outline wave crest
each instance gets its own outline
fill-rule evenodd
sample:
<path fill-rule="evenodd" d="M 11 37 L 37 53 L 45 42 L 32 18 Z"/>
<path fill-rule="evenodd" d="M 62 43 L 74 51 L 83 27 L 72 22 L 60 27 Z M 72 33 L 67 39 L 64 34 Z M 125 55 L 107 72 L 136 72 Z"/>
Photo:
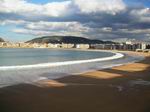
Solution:
<path fill-rule="evenodd" d="M 114 53 L 116 54 L 110 57 L 99 58 L 93 59 L 84 60 L 70 61 L 60 62 L 46 63 L 37 64 L 31 65 L 27 65 L 13 66 L 4 66 L 0 67 L 0 70 L 17 70 L 20 69 L 18 70 L 23 69 L 27 69 L 40 68 L 51 67 L 55 67 L 67 65 L 81 64 L 84 63 L 96 62 L 107 61 L 117 59 L 125 57 L 124 56 L 124 54 L 118 53 Z"/>

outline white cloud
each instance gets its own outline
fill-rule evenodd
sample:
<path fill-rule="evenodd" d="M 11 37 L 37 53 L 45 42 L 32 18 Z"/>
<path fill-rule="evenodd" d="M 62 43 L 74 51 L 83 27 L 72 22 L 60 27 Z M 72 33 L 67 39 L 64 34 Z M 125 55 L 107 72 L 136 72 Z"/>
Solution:
<path fill-rule="evenodd" d="M 70 3 L 71 5 L 71 1 L 67 1 L 65 2 L 56 2 L 50 3 L 43 5 L 43 13 L 44 15 L 48 15 L 49 16 L 50 15 L 55 17 L 67 15 L 65 14 L 69 13 L 69 8 L 68 10 Z"/>
<path fill-rule="evenodd" d="M 30 3 L 25 0 L 1 0 L 0 3 L 0 12 L 5 13 L 10 13 L 17 14 L 29 17 L 30 16 L 40 16 L 57 17 L 61 17 L 66 15 L 73 14 L 77 13 L 79 10 L 79 13 L 86 13 L 84 14 L 91 13 L 97 13 L 101 12 L 105 13 L 116 14 L 116 13 L 121 11 L 125 9 L 125 5 L 122 0 L 85 0 L 71 0 L 60 2 L 52 2 L 45 4 L 38 4 Z"/>
<path fill-rule="evenodd" d="M 13 29 L 12 31 L 17 33 L 24 34 L 28 34 L 36 36 L 40 36 L 51 35 L 55 35 L 60 36 L 58 35 L 63 36 L 82 36 L 86 37 L 87 35 L 82 34 L 84 33 L 78 32 L 73 32 L 69 31 L 71 32 L 65 31 L 58 31 L 60 32 L 56 31 L 46 31 L 42 30 L 38 31 L 29 29 Z"/>
<path fill-rule="evenodd" d="M 127 29 L 118 29 L 118 32 L 128 33 L 139 34 L 143 34 L 150 33 L 150 28 L 148 29 L 129 29 L 131 30 Z"/>
<path fill-rule="evenodd" d="M 28 16 L 28 15 L 33 16 L 46 15 L 44 16 L 56 17 L 64 15 L 64 14 L 67 10 L 67 8 L 70 3 L 70 1 L 59 2 L 55 2 L 49 3 L 42 5 L 30 3 L 26 2 L 28 1 L 22 0 L 1 0 L 0 3 L 0 12 L 5 13 L 11 13 L 23 15 Z"/>
<path fill-rule="evenodd" d="M 73 35 L 80 36 L 90 31 L 90 28 L 89 27 L 85 27 L 85 26 L 78 22 L 47 22 L 41 21 L 39 22 L 29 22 L 25 24 L 24 28 L 17 29 L 13 29 L 12 31 L 18 33 L 26 34 L 39 35 Z"/>
<path fill-rule="evenodd" d="M 136 17 L 138 21 L 143 22 L 150 22 L 150 8 L 141 8 L 143 9 L 139 9 L 133 10 L 131 11 L 130 14 L 131 15 Z"/>
<path fill-rule="evenodd" d="M 150 8 L 142 8 L 144 9 L 139 9 L 133 10 L 132 9 L 131 14 L 136 15 L 140 15 L 138 16 L 150 14 Z"/>
<path fill-rule="evenodd" d="M 112 32 L 112 28 L 110 27 L 105 27 L 101 29 L 101 31 L 106 32 Z"/>
<path fill-rule="evenodd" d="M 122 0 L 74 0 L 74 4 L 78 6 L 78 7 L 82 13 L 95 13 L 100 12 L 112 14 L 116 14 L 116 13 L 121 11 L 124 10 L 125 10 L 126 6 Z"/>
<path fill-rule="evenodd" d="M 66 31 L 64 30 L 71 31 L 77 31 L 84 32 L 88 32 L 88 28 L 82 25 L 81 23 L 77 22 L 47 22 L 41 21 L 39 22 L 34 22 L 30 23 L 25 26 L 27 29 L 38 30 L 50 30 L 53 31 L 51 30 L 59 31 L 63 31 L 61 30 Z"/>
<path fill-rule="evenodd" d="M 130 36 L 131 37 L 140 38 L 140 36 L 146 34 L 150 34 L 149 26 L 150 22 L 150 9 L 142 7 L 135 7 L 129 8 L 124 2 L 124 0 L 74 0 L 51 2 L 43 4 L 38 4 L 29 2 L 29 0 L 0 0 L 0 25 L 7 25 L 11 24 L 15 28 L 11 31 L 18 33 L 29 34 L 38 36 L 41 35 L 65 35 L 86 36 L 94 37 L 100 39 L 111 39 Z"/>
<path fill-rule="evenodd" d="M 13 24 L 17 25 L 21 25 L 27 23 L 27 21 L 21 20 L 11 20 L 7 19 L 5 20 L 0 20 L 0 25 L 7 25 L 12 24 L 15 25 Z"/>

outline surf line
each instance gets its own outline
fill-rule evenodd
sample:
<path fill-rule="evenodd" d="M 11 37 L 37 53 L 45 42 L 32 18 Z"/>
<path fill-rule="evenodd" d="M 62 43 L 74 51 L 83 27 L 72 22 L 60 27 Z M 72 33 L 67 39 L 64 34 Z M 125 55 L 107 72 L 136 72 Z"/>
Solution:
<path fill-rule="evenodd" d="M 70 61 L 60 62 L 46 63 L 37 64 L 29 65 L 23 65 L 9 66 L 2 66 L 1 65 L 0 70 L 6 71 L 7 70 L 17 70 L 24 69 L 22 70 L 27 69 L 39 68 L 52 67 L 62 66 L 69 65 L 80 64 L 87 63 L 96 62 L 107 61 L 117 59 L 123 58 L 124 56 L 124 54 L 120 53 L 114 53 L 116 54 L 110 57 L 98 58 L 94 59 L 82 60 Z"/>

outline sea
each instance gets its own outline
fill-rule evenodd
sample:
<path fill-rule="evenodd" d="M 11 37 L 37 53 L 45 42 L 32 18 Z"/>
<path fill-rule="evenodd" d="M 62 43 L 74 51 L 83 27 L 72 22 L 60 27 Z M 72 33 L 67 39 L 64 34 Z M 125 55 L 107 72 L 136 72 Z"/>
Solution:
<path fill-rule="evenodd" d="M 36 49 L 32 49 L 5 48 L 1 48 L 0 51 L 0 87 L 4 87 L 23 83 L 28 83 L 32 84 L 35 82 L 45 79 L 56 79 L 72 75 L 78 75 L 82 73 L 95 70 L 99 70 L 121 65 L 138 61 L 144 59 L 144 57 L 140 56 L 131 55 L 123 53 L 117 53 L 108 51 L 94 50 L 83 50 L 53 49 L 40 49 L 42 48 Z"/>

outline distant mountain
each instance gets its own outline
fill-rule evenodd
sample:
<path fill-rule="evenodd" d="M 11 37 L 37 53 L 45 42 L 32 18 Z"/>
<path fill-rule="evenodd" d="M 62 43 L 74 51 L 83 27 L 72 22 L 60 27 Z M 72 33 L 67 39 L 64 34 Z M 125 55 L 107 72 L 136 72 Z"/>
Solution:
<path fill-rule="evenodd" d="M 5 41 L 1 38 L 0 37 L 0 42 L 4 42 Z"/>
<path fill-rule="evenodd" d="M 26 42 L 27 43 L 63 43 L 78 44 L 97 44 L 110 43 L 114 43 L 110 41 L 108 41 L 94 40 L 81 37 L 71 36 L 46 36 L 42 37 L 36 38 Z"/>

